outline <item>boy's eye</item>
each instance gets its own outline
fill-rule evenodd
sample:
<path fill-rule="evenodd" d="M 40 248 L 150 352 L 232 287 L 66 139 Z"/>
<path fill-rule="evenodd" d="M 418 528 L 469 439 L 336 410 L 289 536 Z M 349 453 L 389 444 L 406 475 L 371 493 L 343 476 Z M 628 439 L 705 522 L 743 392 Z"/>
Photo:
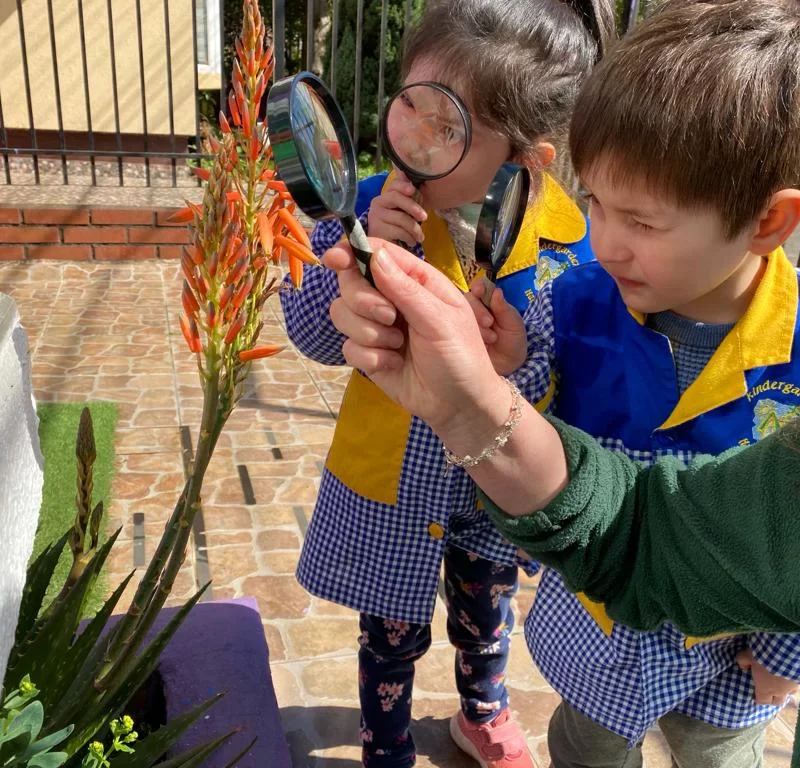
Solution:
<path fill-rule="evenodd" d="M 655 228 L 650 225 L 646 224 L 635 219 L 631 219 L 631 223 L 633 227 L 642 231 L 651 231 Z"/>
<path fill-rule="evenodd" d="M 586 190 L 581 190 L 579 193 L 579 197 L 589 206 L 590 206 L 597 202 L 595 196 L 590 192 Z"/>

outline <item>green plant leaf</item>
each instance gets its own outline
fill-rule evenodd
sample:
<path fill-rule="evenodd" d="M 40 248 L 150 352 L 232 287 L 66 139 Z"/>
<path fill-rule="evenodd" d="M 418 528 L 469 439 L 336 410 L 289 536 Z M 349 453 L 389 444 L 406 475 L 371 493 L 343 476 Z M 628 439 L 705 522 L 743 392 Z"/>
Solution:
<path fill-rule="evenodd" d="M 23 672 L 29 674 L 34 681 L 48 679 L 53 673 L 53 660 L 62 663 L 72 642 L 81 618 L 86 597 L 94 583 L 113 545 L 120 533 L 120 528 L 93 557 L 73 587 L 61 601 L 56 601 L 37 622 L 21 646 L 15 647 L 14 663 L 9 662 L 7 677 L 11 675 L 10 685 L 15 685 Z"/>
<path fill-rule="evenodd" d="M 234 759 L 225 766 L 225 768 L 234 768 L 243 757 L 247 754 L 257 741 L 257 737 L 255 737 Z"/>
<path fill-rule="evenodd" d="M 72 733 L 74 727 L 70 725 L 59 731 L 36 741 L 29 746 L 22 756 L 23 760 L 31 758 L 38 754 L 46 752 L 60 744 Z"/>
<path fill-rule="evenodd" d="M 56 752 L 39 755 L 35 757 L 27 763 L 28 768 L 59 768 L 66 762 L 68 755 L 63 752 Z"/>
<path fill-rule="evenodd" d="M 134 570 L 121 583 L 86 627 L 66 653 L 64 657 L 50 673 L 47 686 L 42 692 L 40 697 L 47 713 L 52 713 L 48 716 L 46 730 L 52 730 L 55 723 L 65 724 L 64 716 L 67 712 L 70 702 L 69 691 L 81 689 L 76 686 L 88 682 L 93 676 L 94 669 L 83 673 L 83 667 L 95 647 L 115 607 L 134 575 Z"/>
<path fill-rule="evenodd" d="M 160 655 L 188 614 L 209 586 L 205 585 L 182 607 L 140 655 L 132 659 L 121 680 L 114 688 L 101 695 L 88 699 L 86 710 L 78 713 L 75 719 L 76 730 L 66 747 L 67 752 L 71 755 L 81 748 L 88 740 L 111 720 L 115 713 L 120 711 L 153 671 L 157 665 Z M 95 694 L 103 690 L 93 683 L 91 689 Z"/>
<path fill-rule="evenodd" d="M 14 719 L 11 723 L 6 733 L 0 736 L 0 744 L 10 741 L 24 735 L 27 735 L 27 741 L 19 752 L 23 752 L 38 736 L 41 730 L 44 718 L 44 711 L 41 702 L 37 701 L 33 701 L 24 708 Z"/>
<path fill-rule="evenodd" d="M 134 755 L 122 756 L 115 759 L 113 768 L 150 768 L 160 757 L 166 753 L 170 746 L 210 708 L 222 698 L 225 694 L 220 694 L 176 718 L 146 737 L 136 742 Z"/>
<path fill-rule="evenodd" d="M 59 560 L 68 540 L 69 531 L 57 541 L 49 546 L 33 561 L 29 564 L 20 609 L 16 632 L 15 647 L 20 646 L 33 627 L 40 612 L 47 589 Z"/>
<path fill-rule="evenodd" d="M 211 741 L 206 744 L 192 749 L 176 757 L 169 759 L 162 763 L 158 764 L 157 768 L 201 768 L 203 761 L 217 750 L 222 745 L 232 737 L 238 733 L 238 729 L 235 729 L 230 732 Z"/>

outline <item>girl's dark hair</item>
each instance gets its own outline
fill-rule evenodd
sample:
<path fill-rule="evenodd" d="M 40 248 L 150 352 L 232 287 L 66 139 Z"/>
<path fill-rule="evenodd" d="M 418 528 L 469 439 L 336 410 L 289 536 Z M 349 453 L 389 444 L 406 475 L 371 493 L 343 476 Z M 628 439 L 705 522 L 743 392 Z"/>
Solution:
<path fill-rule="evenodd" d="M 582 81 L 605 51 L 614 31 L 613 0 L 431 0 L 421 18 L 406 38 L 403 66 L 404 78 L 417 60 L 430 58 L 442 69 L 441 78 L 462 91 L 475 117 L 508 138 L 515 154 L 524 153 L 538 137 L 558 138 L 564 133 Z"/>

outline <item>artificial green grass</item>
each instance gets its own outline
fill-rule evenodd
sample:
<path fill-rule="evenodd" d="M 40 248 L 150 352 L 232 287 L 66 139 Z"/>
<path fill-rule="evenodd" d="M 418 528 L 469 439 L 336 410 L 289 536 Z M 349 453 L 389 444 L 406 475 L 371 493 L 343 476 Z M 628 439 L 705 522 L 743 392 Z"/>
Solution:
<path fill-rule="evenodd" d="M 37 408 L 40 422 L 39 433 L 42 453 L 44 457 L 44 480 L 43 499 L 33 553 L 34 558 L 49 544 L 58 540 L 74 523 L 76 512 L 76 467 L 75 444 L 82 408 L 88 404 L 93 421 L 97 458 L 94 464 L 92 506 L 102 499 L 107 513 L 110 500 L 110 491 L 114 465 L 114 435 L 117 418 L 116 404 L 109 402 L 94 402 L 86 404 L 39 404 Z M 45 599 L 45 606 L 58 594 L 71 568 L 72 557 L 68 544 L 56 569 Z M 107 580 L 101 575 L 87 603 L 87 615 L 92 615 L 102 606 L 107 590 Z M 101 542 L 106 539 L 105 515 L 100 534 Z"/>

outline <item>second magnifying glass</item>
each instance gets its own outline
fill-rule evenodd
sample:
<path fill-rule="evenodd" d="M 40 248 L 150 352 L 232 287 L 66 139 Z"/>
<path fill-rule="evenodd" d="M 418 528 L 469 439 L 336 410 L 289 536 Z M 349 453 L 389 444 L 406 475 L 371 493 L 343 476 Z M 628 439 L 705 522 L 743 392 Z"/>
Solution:
<path fill-rule="evenodd" d="M 485 286 L 482 301 L 488 308 L 499 273 L 511 254 L 522 226 L 528 204 L 531 183 L 529 170 L 525 167 L 510 162 L 502 165 L 492 181 L 482 206 L 476 230 L 475 249 L 476 262 L 485 272 Z"/>
<path fill-rule="evenodd" d="M 357 193 L 357 177 L 354 146 L 344 117 L 336 101 L 319 78 L 311 73 L 304 72 L 280 81 L 271 88 L 267 98 L 268 132 L 278 173 L 295 202 L 307 215 L 316 220 L 337 217 L 343 225 L 363 275 L 373 284 L 369 263 L 372 251 L 364 231 L 355 214 L 355 204 Z"/>

